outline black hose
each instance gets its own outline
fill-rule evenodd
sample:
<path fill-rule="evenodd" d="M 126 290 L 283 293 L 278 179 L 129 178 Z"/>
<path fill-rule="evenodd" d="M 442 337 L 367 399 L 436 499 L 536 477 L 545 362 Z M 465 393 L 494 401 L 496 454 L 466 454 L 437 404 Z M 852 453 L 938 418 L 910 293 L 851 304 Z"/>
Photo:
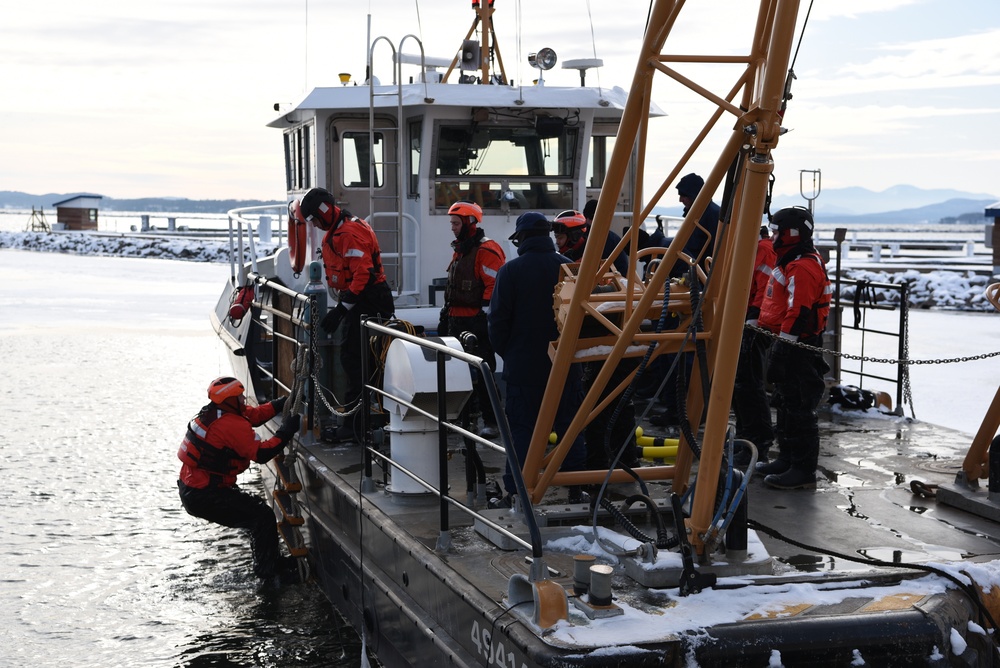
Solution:
<path fill-rule="evenodd" d="M 764 533 L 793 546 L 852 562 L 888 568 L 916 570 L 937 575 L 954 583 L 967 597 L 994 631 L 987 634 L 988 638 L 993 642 L 994 648 L 1000 650 L 995 632 L 1000 629 L 989 610 L 980 599 L 975 587 L 971 584 L 962 581 L 952 574 L 939 568 L 923 564 L 899 563 L 887 562 L 879 559 L 863 558 L 820 548 L 803 543 L 790 538 L 774 529 L 749 518 L 747 523 L 750 528 Z"/>

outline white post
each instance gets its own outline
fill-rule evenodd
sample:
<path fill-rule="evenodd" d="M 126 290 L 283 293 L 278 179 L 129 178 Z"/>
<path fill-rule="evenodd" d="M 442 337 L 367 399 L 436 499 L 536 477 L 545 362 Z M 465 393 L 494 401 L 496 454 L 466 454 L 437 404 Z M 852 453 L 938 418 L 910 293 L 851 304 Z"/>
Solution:
<path fill-rule="evenodd" d="M 268 244 L 272 242 L 271 216 L 266 215 L 262 215 L 259 217 L 258 230 L 258 237 L 261 243 L 266 243 Z"/>

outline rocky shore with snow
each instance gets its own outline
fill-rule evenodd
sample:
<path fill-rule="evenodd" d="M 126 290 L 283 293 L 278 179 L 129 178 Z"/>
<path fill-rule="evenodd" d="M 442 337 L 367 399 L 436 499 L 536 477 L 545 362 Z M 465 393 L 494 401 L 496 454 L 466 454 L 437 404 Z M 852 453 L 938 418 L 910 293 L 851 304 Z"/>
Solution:
<path fill-rule="evenodd" d="M 229 243 L 227 239 L 184 238 L 174 236 L 133 235 L 102 233 L 60 232 L 0 232 L 0 248 L 87 255 L 157 258 L 201 262 L 229 262 Z M 995 308 L 985 299 L 984 292 L 990 281 L 988 277 L 969 271 L 936 270 L 923 272 L 912 270 L 885 272 L 845 268 L 841 283 L 841 298 L 847 308 L 861 290 L 860 298 L 888 305 L 899 304 L 899 291 L 872 287 L 871 284 L 907 284 L 910 308 L 992 312 Z M 275 250 L 276 244 L 257 243 L 258 254 L 267 254 Z"/>
<path fill-rule="evenodd" d="M 174 236 L 131 235 L 95 232 L 0 232 L 0 248 L 85 255 L 172 259 L 197 262 L 210 262 L 229 263 L 229 239 L 186 238 Z M 258 254 L 269 254 L 276 248 L 276 244 L 256 243 Z"/>

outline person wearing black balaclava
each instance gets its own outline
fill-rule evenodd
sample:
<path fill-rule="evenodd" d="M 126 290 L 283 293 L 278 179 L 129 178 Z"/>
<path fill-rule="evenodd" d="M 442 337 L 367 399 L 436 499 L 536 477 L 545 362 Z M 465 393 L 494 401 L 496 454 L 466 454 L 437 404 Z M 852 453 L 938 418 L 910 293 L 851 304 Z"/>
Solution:
<path fill-rule="evenodd" d="M 757 464 L 756 470 L 765 475 L 764 484 L 781 489 L 814 488 L 819 455 L 818 406 L 825 388 L 824 375 L 829 369 L 819 352 L 796 344 L 821 347 L 830 308 L 831 289 L 823 259 L 813 245 L 814 222 L 811 213 L 803 207 L 788 207 L 775 213 L 770 224 L 776 263 L 766 289 L 758 321 L 759 326 L 778 335 L 771 347 L 766 379 L 774 386 L 776 410 L 775 435 L 779 452 L 773 461 Z"/>

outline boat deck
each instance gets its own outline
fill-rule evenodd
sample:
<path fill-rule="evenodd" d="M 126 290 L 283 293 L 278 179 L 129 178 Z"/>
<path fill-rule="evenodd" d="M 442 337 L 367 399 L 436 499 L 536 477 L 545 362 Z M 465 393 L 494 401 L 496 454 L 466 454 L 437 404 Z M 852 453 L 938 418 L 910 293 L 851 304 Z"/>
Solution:
<path fill-rule="evenodd" d="M 932 494 L 938 485 L 951 485 L 961 465 L 970 438 L 952 430 L 893 416 L 825 412 L 821 419 L 820 474 L 816 490 L 773 491 L 754 475 L 748 486 L 749 520 L 794 539 L 795 545 L 773 537 L 763 530 L 750 532 L 749 554 L 736 560 L 717 553 L 696 568 L 718 576 L 717 586 L 682 598 L 676 586 L 684 565 L 677 551 L 659 553 L 655 568 L 623 559 L 613 578 L 614 603 L 624 611 L 620 618 L 589 621 L 572 600 L 574 553 L 589 551 L 601 563 L 619 562 L 591 545 L 589 506 L 566 504 L 566 489 L 553 488 L 537 507 L 550 577 L 570 593 L 570 619 L 543 633 L 530 605 L 508 609 L 508 585 L 512 575 L 531 573 L 530 553 L 455 508 L 449 508 L 449 532 L 442 534 L 441 505 L 433 495 L 392 494 L 380 467 L 374 467 L 374 490 L 362 492 L 361 448 L 357 445 L 303 444 L 297 469 L 305 484 L 304 514 L 310 522 L 321 583 L 340 609 L 356 610 L 359 623 L 372 625 L 401 651 L 400 666 L 421 655 L 408 624 L 423 628 L 425 638 L 465 638 L 464 646 L 452 645 L 445 651 L 457 665 L 494 662 L 498 651 L 512 656 L 509 665 L 569 665 L 559 649 L 620 646 L 637 650 L 629 665 L 671 665 L 693 651 L 700 665 L 761 665 L 778 646 L 785 665 L 843 665 L 859 650 L 869 665 L 936 665 L 922 661 L 950 640 L 948 626 L 964 628 L 963 618 L 975 617 L 973 605 L 942 579 L 928 585 L 925 572 L 904 567 L 911 563 L 987 562 L 1000 557 L 1000 525 L 941 503 Z M 465 502 L 466 479 L 460 442 L 450 444 L 449 474 L 452 498 Z M 528 539 L 526 530 L 516 511 L 481 509 L 482 516 Z M 503 465 L 501 454 L 479 447 L 488 477 L 499 482 Z M 372 580 L 364 585 L 335 564 L 354 561 Z M 667 510 L 669 484 L 653 483 L 649 495 Z M 366 607 L 364 596 L 380 599 L 380 588 L 390 602 Z M 816 663 L 815 642 L 822 642 L 828 663 Z M 971 637 L 968 652 L 986 652 L 985 643 Z M 639 515 L 632 518 L 650 536 L 656 530 Z M 923 483 L 924 496 L 911 491 L 911 481 Z M 651 426 L 644 429 L 647 435 L 670 435 Z M 882 561 L 878 564 L 852 562 L 845 557 Z"/>

